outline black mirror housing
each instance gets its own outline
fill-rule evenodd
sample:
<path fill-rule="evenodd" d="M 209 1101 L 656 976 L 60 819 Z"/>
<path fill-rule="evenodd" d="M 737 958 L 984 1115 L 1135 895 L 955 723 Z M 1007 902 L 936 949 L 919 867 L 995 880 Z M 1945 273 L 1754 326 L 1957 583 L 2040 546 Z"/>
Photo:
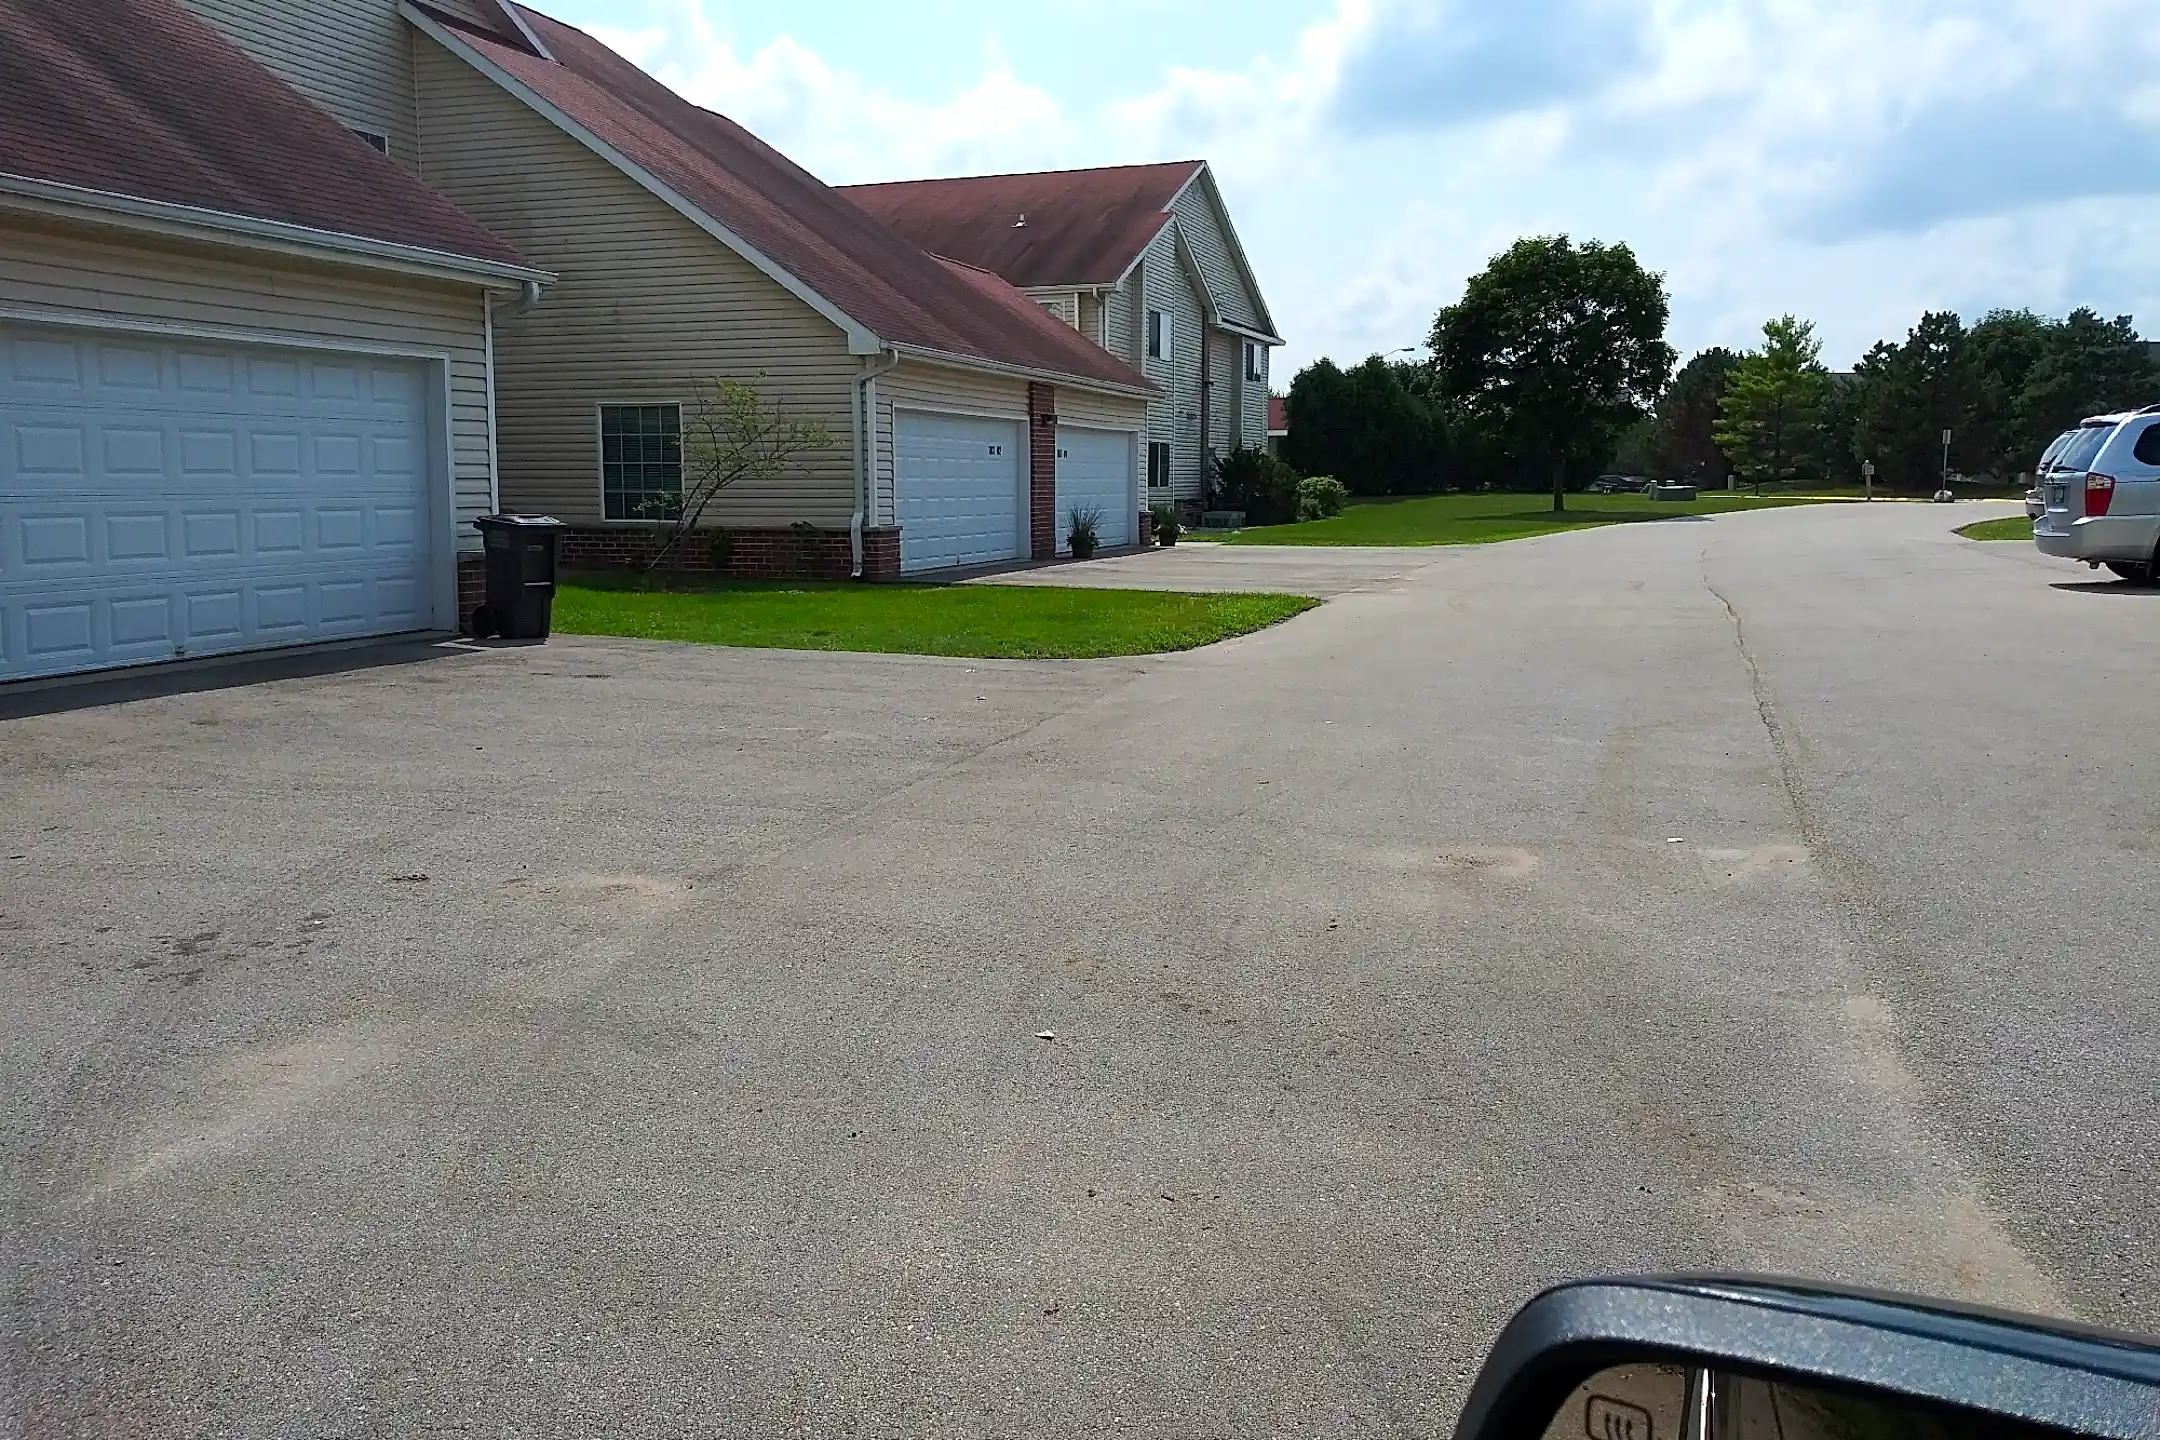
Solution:
<path fill-rule="evenodd" d="M 1526 1305 L 1506 1327 L 1472 1387 L 1456 1440 L 1544 1440 L 1560 1406 L 1594 1375 L 1619 1367 L 1651 1364 L 1855 1394 L 1944 1415 L 1957 1429 L 2037 1429 L 2116 1440 L 2160 1440 L 2160 1353 L 2142 1340 L 1994 1311 L 1797 1281 L 1706 1277 L 1654 1277 L 1573 1282 L 1547 1291 Z M 1716 1440 L 1698 1412 L 1681 1440 Z"/>

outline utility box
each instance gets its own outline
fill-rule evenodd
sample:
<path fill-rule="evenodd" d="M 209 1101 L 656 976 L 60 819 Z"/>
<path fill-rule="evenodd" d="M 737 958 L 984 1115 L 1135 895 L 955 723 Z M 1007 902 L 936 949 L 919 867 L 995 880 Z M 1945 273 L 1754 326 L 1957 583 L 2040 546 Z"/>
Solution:
<path fill-rule="evenodd" d="M 564 524 L 555 517 L 517 514 L 479 516 L 474 523 L 484 539 L 486 601 L 474 611 L 471 627 L 475 639 L 499 636 L 509 639 L 546 640 L 551 632 L 552 599 L 556 589 L 559 533 Z"/>

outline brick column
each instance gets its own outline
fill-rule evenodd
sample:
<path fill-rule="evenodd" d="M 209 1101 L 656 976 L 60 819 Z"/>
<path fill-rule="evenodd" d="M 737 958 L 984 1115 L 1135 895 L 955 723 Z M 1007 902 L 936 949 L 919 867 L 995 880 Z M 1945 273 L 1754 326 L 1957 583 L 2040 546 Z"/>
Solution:
<path fill-rule="evenodd" d="M 1059 518 L 1056 513 L 1055 478 L 1056 447 L 1055 394 L 1053 386 L 1030 381 L 1028 386 L 1031 546 L 1034 560 L 1053 560 L 1057 551 Z"/>

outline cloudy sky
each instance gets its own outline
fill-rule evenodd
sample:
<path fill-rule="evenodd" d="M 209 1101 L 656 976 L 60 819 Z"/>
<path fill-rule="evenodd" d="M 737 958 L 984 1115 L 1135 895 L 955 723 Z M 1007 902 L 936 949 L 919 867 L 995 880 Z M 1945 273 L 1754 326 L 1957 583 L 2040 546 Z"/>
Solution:
<path fill-rule="evenodd" d="M 728 113 L 831 182 L 1193 158 L 1212 161 L 1295 366 L 1323 354 L 1352 359 L 1422 342 L 1434 310 L 1459 295 L 1465 277 L 1519 234 L 1554 232 L 1626 242 L 1669 279 L 1677 346 L 1748 345 L 1766 317 L 1789 310 L 1817 321 L 1832 365 L 1845 367 L 1876 337 L 1901 335 L 1924 307 L 1979 314 L 1996 305 L 2137 314 L 2143 333 L 2160 338 L 2160 11 L 2151 0 L 1025 0 L 541 0 L 540 8 L 595 32 L 697 102 Z"/>

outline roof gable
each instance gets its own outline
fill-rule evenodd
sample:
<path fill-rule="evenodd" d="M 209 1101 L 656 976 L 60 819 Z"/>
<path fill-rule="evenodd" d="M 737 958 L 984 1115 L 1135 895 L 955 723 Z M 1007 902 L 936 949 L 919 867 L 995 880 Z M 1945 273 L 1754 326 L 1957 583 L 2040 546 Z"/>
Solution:
<path fill-rule="evenodd" d="M 1046 315 L 998 303 L 727 118 L 691 104 L 589 35 L 529 9 L 520 14 L 555 60 L 541 58 L 413 3 L 407 12 L 468 63 L 683 212 L 835 323 L 858 346 L 886 345 L 1136 390 L 1147 385 L 1130 367 Z"/>
<path fill-rule="evenodd" d="M 381 156 L 174 0 L 0 0 L 0 172 L 56 185 L 522 268 L 517 252 L 393 161 Z"/>
<path fill-rule="evenodd" d="M 1204 168 L 1203 161 L 1182 161 L 1159 164 L 843 186 L 840 193 L 923 248 L 996 273 L 1020 288 L 1116 284 L 1169 221 L 1172 203 Z"/>

